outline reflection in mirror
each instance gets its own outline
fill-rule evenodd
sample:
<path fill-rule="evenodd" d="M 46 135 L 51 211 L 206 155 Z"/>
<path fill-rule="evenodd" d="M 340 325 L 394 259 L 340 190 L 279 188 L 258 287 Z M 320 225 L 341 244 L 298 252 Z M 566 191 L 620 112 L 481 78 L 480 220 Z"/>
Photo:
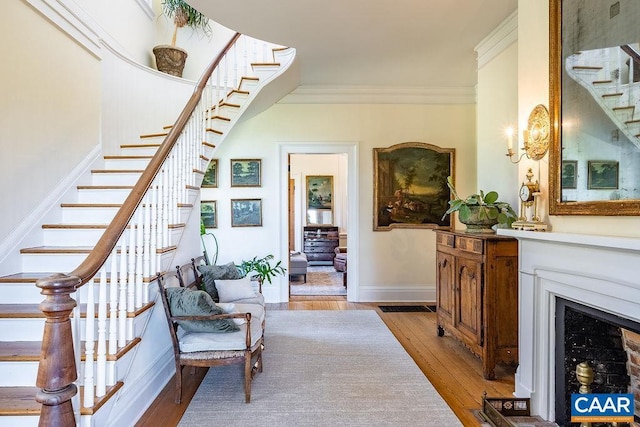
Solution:
<path fill-rule="evenodd" d="M 324 209 L 307 209 L 307 225 L 333 225 L 332 211 Z"/>
<path fill-rule="evenodd" d="M 551 95 L 550 105 L 553 127 L 550 160 L 550 214 L 637 215 L 640 211 L 640 112 L 636 109 L 636 104 L 640 105 L 640 26 L 636 25 L 640 17 L 640 2 L 628 0 L 612 3 L 599 0 L 551 0 L 550 5 L 551 57 L 550 82 Z"/>

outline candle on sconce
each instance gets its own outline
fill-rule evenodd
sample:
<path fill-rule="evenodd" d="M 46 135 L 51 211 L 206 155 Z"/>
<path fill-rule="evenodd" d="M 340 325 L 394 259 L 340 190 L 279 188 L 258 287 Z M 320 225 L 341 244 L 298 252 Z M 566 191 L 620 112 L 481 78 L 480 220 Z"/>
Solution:
<path fill-rule="evenodd" d="M 513 128 L 509 127 L 506 130 L 507 140 L 508 146 L 508 150 L 511 151 L 513 150 L 513 132 L 514 134 Z"/>

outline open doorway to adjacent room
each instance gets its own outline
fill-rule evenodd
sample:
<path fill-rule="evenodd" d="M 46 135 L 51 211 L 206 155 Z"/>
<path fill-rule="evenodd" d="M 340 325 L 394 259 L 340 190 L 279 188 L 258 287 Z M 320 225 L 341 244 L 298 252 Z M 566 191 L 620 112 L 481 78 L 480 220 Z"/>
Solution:
<path fill-rule="evenodd" d="M 290 153 L 289 158 L 289 190 L 288 229 L 290 257 L 289 270 L 289 297 L 346 297 L 348 284 L 347 266 L 348 170 L 347 153 L 299 153 Z"/>

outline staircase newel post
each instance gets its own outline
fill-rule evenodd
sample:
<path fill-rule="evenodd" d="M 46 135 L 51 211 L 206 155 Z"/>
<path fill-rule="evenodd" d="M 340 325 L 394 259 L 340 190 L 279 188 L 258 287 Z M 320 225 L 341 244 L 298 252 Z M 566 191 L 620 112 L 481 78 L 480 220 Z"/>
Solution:
<path fill-rule="evenodd" d="M 77 388 L 74 382 L 77 378 L 77 372 L 74 351 L 70 314 L 77 304 L 75 300 L 70 296 L 82 282 L 79 278 L 58 273 L 44 279 L 39 279 L 36 285 L 42 289 L 41 294 L 45 295 L 45 300 L 39 306 L 46 318 L 36 384 L 41 390 L 36 394 L 36 399 L 42 406 L 39 422 L 39 426 L 71 427 L 76 425 L 71 399 L 77 394 Z"/>

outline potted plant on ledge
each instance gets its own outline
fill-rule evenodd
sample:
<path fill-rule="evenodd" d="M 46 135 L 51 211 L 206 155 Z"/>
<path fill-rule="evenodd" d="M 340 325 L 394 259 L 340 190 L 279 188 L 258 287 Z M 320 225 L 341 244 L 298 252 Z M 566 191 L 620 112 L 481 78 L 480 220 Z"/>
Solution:
<path fill-rule="evenodd" d="M 459 219 L 467 228 L 466 232 L 473 233 L 494 233 L 493 226 L 497 224 L 506 228 L 510 228 L 512 223 L 517 219 L 517 215 L 508 202 L 498 202 L 499 196 L 497 192 L 491 191 L 485 194 L 481 189 L 478 194 L 473 194 L 463 199 L 459 197 L 453 185 L 450 175 L 447 179 L 447 184 L 451 191 L 454 198 L 448 202 L 450 206 L 443 217 L 454 212 L 458 212 Z"/>
<path fill-rule="evenodd" d="M 162 6 L 163 12 L 168 18 L 173 19 L 174 29 L 172 40 L 170 45 L 159 45 L 153 48 L 153 52 L 155 56 L 157 69 L 162 72 L 179 77 L 181 77 L 186 62 L 187 54 L 186 50 L 176 46 L 176 38 L 178 29 L 187 26 L 196 30 L 201 29 L 205 34 L 210 35 L 212 30 L 209 24 L 209 18 L 192 7 L 183 0 L 162 0 Z"/>

